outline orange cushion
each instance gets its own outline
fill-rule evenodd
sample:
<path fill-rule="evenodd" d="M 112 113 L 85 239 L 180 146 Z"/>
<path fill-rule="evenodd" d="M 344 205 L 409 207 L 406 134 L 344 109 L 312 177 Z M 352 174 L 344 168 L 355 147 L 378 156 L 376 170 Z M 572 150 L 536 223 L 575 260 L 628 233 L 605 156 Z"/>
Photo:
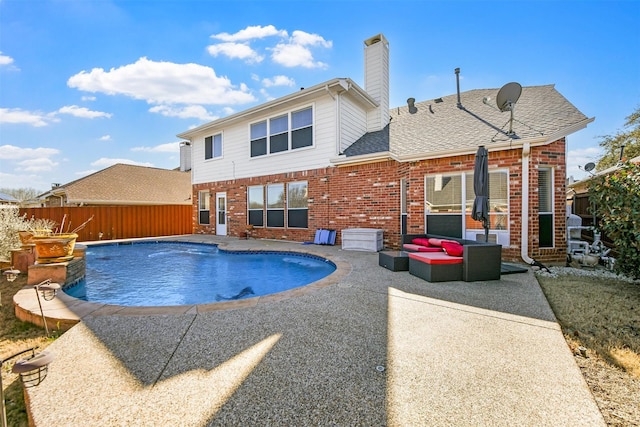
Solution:
<path fill-rule="evenodd" d="M 444 241 L 444 240 L 441 242 L 443 250 L 449 255 L 458 257 L 463 255 L 463 247 L 459 242 L 453 241 Z"/>

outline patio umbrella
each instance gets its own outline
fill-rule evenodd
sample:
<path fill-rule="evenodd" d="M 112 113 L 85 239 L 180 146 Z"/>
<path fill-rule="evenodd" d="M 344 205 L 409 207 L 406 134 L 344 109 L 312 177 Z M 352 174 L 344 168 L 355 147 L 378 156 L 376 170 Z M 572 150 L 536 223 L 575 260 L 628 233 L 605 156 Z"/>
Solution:
<path fill-rule="evenodd" d="M 488 151 L 484 146 L 480 146 L 476 154 L 473 180 L 474 186 L 475 198 L 472 209 L 471 216 L 474 220 L 481 221 L 485 230 L 485 242 L 488 242 L 489 224 L 489 197 L 488 160 Z"/>

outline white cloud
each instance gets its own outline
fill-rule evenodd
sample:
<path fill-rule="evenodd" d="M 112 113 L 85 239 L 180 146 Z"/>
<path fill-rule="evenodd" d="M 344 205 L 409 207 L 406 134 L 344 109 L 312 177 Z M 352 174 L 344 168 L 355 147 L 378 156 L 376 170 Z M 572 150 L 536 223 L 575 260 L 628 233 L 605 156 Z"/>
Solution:
<path fill-rule="evenodd" d="M 230 34 L 225 32 L 212 35 L 211 38 L 227 42 L 244 41 L 255 39 L 259 39 L 272 36 L 287 37 L 288 34 L 286 30 L 277 30 L 272 24 L 264 27 L 260 26 L 250 26 L 233 34 Z"/>
<path fill-rule="evenodd" d="M 103 117 L 110 118 L 112 117 L 112 114 L 103 112 L 95 111 L 90 110 L 85 107 L 80 107 L 76 105 L 69 106 L 65 106 L 60 108 L 58 112 L 62 114 L 69 114 L 76 117 L 85 118 L 90 118 L 90 119 Z"/>
<path fill-rule="evenodd" d="M 46 181 L 40 176 L 36 174 L 24 174 L 20 173 L 14 174 L 4 173 L 0 172 L 0 181 L 3 187 L 10 188 L 25 188 L 25 183 L 29 183 L 28 186 L 32 188 L 48 188 L 50 183 Z"/>
<path fill-rule="evenodd" d="M 24 160 L 18 163 L 19 169 L 29 172 L 45 172 L 52 171 L 59 163 L 52 161 L 51 159 L 42 157 L 43 158 L 37 158 Z"/>
<path fill-rule="evenodd" d="M 222 110 L 224 115 L 227 116 L 232 114 L 236 112 L 235 111 L 233 108 L 229 107 L 224 107 Z"/>
<path fill-rule="evenodd" d="M 0 123 L 25 124 L 35 127 L 41 127 L 46 126 L 50 123 L 59 121 L 54 114 L 48 113 L 26 111 L 18 108 L 10 109 L 4 108 L 0 108 Z"/>
<path fill-rule="evenodd" d="M 147 147 L 143 146 L 139 147 L 135 147 L 131 148 L 131 151 L 138 152 L 144 152 L 167 153 L 179 153 L 180 149 L 180 142 L 171 142 L 173 143 L 168 143 L 156 145 L 157 146 Z"/>
<path fill-rule="evenodd" d="M 137 162 L 129 159 L 113 158 L 105 158 L 103 157 L 91 163 L 91 166 L 102 168 L 104 168 L 118 164 L 125 164 L 151 167 L 155 166 L 151 163 L 147 162 Z"/>
<path fill-rule="evenodd" d="M 111 136 L 109 135 L 104 135 L 99 138 L 100 141 L 109 141 L 111 140 Z"/>
<path fill-rule="evenodd" d="M 0 50 L 0 66 L 4 66 L 13 64 L 14 60 L 12 57 L 5 55 L 4 56 Z"/>
<path fill-rule="evenodd" d="M 271 78 L 263 78 L 262 83 L 265 87 L 282 86 L 288 86 L 290 87 L 295 85 L 295 80 L 286 76 L 282 75 L 278 75 Z"/>
<path fill-rule="evenodd" d="M 191 118 L 196 118 L 205 121 L 211 121 L 217 119 L 218 117 L 210 113 L 203 107 L 198 105 L 194 105 L 182 107 L 176 107 L 165 105 L 161 105 L 150 108 L 149 111 L 154 113 L 158 113 L 166 117 Z"/>
<path fill-rule="evenodd" d="M 277 63 L 286 67 L 295 67 L 299 66 L 307 68 L 326 68 L 327 64 L 314 60 L 310 47 L 318 47 L 331 48 L 333 43 L 316 34 L 312 34 L 296 30 L 287 42 L 278 44 L 272 50 L 272 60 Z"/>
<path fill-rule="evenodd" d="M 322 37 L 316 34 L 311 34 L 303 31 L 297 30 L 292 33 L 291 39 L 293 44 L 308 46 L 319 46 L 327 48 L 332 48 L 332 41 L 327 41 Z"/>
<path fill-rule="evenodd" d="M 261 95 L 266 99 L 264 100 L 269 101 L 274 99 L 276 98 L 271 95 L 270 95 L 266 89 L 262 88 L 260 91 Z"/>
<path fill-rule="evenodd" d="M 205 105 L 214 104 L 241 104 L 255 101 L 253 95 L 247 92 L 243 85 L 238 91 L 227 77 L 218 77 L 212 68 L 192 63 L 184 64 L 179 64 L 168 62 L 157 62 L 143 57 L 134 63 L 111 69 L 107 71 L 101 68 L 94 68 L 89 72 L 83 71 L 69 78 L 67 83 L 69 87 L 89 92 L 100 92 L 111 95 L 124 95 L 135 99 L 144 100 L 152 104 L 201 104 Z"/>
<path fill-rule="evenodd" d="M 29 159 L 34 159 L 43 158 L 59 154 L 59 150 L 51 148 L 25 148 L 9 145 L 0 146 L 0 159 L 6 160 Z"/>
<path fill-rule="evenodd" d="M 83 101 L 95 101 L 97 98 L 94 96 L 82 96 L 81 99 Z"/>
<path fill-rule="evenodd" d="M 244 60 L 248 63 L 258 63 L 263 61 L 264 57 L 250 47 L 249 45 L 241 43 L 219 43 L 221 44 L 211 45 L 207 47 L 209 54 L 215 57 L 222 55 L 232 59 L 240 59 Z"/>

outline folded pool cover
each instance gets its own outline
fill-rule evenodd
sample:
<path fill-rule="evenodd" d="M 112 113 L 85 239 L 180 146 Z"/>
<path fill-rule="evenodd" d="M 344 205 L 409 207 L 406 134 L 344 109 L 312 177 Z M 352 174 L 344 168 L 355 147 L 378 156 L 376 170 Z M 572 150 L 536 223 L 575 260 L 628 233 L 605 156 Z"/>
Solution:
<path fill-rule="evenodd" d="M 322 229 L 318 229 L 315 235 L 314 244 L 325 245 L 334 245 L 336 237 L 336 231 L 334 230 Z"/>

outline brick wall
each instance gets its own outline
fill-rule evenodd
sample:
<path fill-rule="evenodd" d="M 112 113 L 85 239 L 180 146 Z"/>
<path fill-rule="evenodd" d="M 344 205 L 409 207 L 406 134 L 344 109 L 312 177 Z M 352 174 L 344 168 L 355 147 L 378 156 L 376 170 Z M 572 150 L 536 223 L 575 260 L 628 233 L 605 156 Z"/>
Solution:
<path fill-rule="evenodd" d="M 193 216 L 194 232 L 215 234 L 215 192 L 226 192 L 228 209 L 227 235 L 237 236 L 247 228 L 247 186 L 300 181 L 308 181 L 308 229 L 272 228 L 256 228 L 253 235 L 259 238 L 268 238 L 298 241 L 313 241 L 316 230 L 321 228 L 338 230 L 336 244 L 341 244 L 340 230 L 357 227 L 378 228 L 384 230 L 384 246 L 392 248 L 399 248 L 401 225 L 400 196 L 400 180 L 405 177 L 407 185 L 407 229 L 410 234 L 424 233 L 425 175 L 440 173 L 446 174 L 473 171 L 476 155 L 459 156 L 406 163 L 389 161 L 351 166 L 336 167 L 193 185 Z M 561 140 L 547 146 L 531 148 L 531 156 L 529 213 L 529 256 L 543 262 L 564 262 L 566 256 L 565 231 L 565 141 Z M 520 234 L 522 215 L 521 171 L 522 149 L 489 152 L 489 170 L 508 169 L 510 189 L 510 246 L 503 248 L 503 259 L 520 261 Z M 538 249 L 537 196 L 538 166 L 547 166 L 555 168 L 555 213 L 556 217 L 555 248 Z M 211 225 L 198 225 L 198 194 L 199 190 L 209 190 L 211 195 Z"/>

